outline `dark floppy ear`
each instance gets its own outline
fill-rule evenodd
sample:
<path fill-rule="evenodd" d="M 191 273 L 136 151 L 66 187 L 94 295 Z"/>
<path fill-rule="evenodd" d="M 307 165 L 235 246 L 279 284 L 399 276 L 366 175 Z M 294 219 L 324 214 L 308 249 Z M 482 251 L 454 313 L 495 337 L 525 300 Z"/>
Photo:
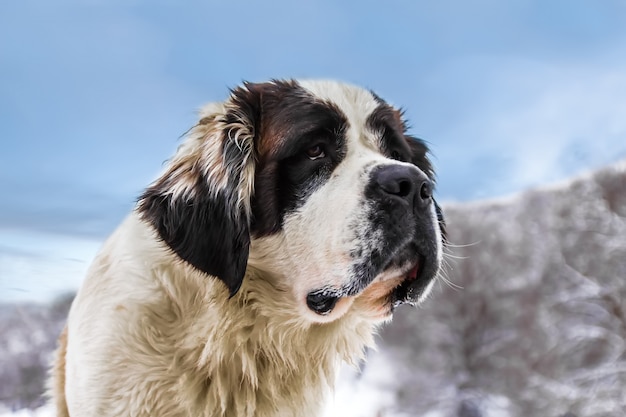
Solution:
<path fill-rule="evenodd" d="M 420 168 L 434 183 L 436 178 L 435 177 L 433 166 L 428 157 L 428 148 L 424 141 L 408 135 L 404 135 L 411 151 L 411 162 Z M 443 212 L 437 201 L 433 199 L 438 221 L 442 236 L 443 241 L 447 242 L 447 233 L 445 219 Z"/>
<path fill-rule="evenodd" d="M 409 146 L 411 154 L 411 163 L 415 164 L 419 168 L 434 182 L 435 178 L 433 166 L 428 157 L 428 153 L 429 151 L 426 143 L 422 140 L 409 135 L 405 135 L 405 139 Z"/>
<path fill-rule="evenodd" d="M 444 215 L 442 210 L 437 201 L 433 199 L 435 206 L 438 222 L 441 233 L 443 243 L 445 244 L 448 243 L 448 237 L 446 224 Z"/>
<path fill-rule="evenodd" d="M 224 104 L 212 104 L 203 109 L 200 121 L 188 133 L 183 142 L 161 176 L 140 196 L 137 209 L 143 219 L 153 226 L 162 240 L 181 258 L 199 270 L 218 278 L 225 283 L 232 297 L 238 290 L 242 283 L 247 265 L 250 241 L 250 206 L 254 188 L 255 154 L 255 126 L 259 113 L 258 94 L 251 93 L 246 86 L 233 90 L 230 98 Z"/>

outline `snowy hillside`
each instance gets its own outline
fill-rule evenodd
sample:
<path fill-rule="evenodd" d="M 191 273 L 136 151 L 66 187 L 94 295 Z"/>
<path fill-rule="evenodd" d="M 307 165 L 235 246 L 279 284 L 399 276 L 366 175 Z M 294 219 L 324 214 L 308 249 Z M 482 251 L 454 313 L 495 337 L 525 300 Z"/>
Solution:
<path fill-rule="evenodd" d="M 451 286 L 442 281 L 430 299 L 420 308 L 401 307 L 392 324 L 382 329 L 378 352 L 372 352 L 360 372 L 344 369 L 333 404 L 329 405 L 328 417 L 386 417 L 413 416 L 436 417 L 503 417 L 507 416 L 574 417 L 626 416 L 626 211 L 626 162 L 560 186 L 526 192 L 507 200 L 447 205 L 445 209 L 454 257 L 446 274 Z M 50 306 L 24 305 L 0 305 L 0 406 L 10 410 L 40 407 L 46 363 L 68 307 L 67 299 Z"/>

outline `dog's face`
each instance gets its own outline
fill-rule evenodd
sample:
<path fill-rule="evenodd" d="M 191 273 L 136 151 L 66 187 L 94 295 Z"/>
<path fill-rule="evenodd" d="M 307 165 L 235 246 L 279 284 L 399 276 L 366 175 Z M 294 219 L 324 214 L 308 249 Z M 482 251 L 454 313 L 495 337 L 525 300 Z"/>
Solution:
<path fill-rule="evenodd" d="M 247 84 L 234 90 L 226 103 L 208 106 L 163 174 L 142 196 L 139 206 L 143 218 L 153 224 L 162 239 L 183 259 L 195 267 L 222 280 L 233 295 L 240 289 L 247 268 L 273 280 L 297 307 L 295 313 L 309 322 L 332 322 L 353 308 L 374 321 L 387 319 L 398 304 L 418 302 L 427 294 L 440 268 L 444 230 L 442 214 L 433 198 L 433 174 L 424 142 L 407 135 L 401 113 L 369 91 L 330 81 L 274 81 L 261 84 Z"/>

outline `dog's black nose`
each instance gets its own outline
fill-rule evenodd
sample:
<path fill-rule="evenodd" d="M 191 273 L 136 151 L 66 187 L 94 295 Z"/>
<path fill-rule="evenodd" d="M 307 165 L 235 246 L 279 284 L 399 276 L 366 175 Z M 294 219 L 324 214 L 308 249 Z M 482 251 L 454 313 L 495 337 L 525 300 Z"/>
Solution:
<path fill-rule="evenodd" d="M 428 206 L 432 200 L 432 191 L 433 187 L 432 182 L 426 175 L 414 166 L 394 164 L 396 165 L 387 165 L 376 168 L 372 175 L 372 179 L 382 193 L 386 196 L 401 200 L 415 206 L 416 208 Z"/>

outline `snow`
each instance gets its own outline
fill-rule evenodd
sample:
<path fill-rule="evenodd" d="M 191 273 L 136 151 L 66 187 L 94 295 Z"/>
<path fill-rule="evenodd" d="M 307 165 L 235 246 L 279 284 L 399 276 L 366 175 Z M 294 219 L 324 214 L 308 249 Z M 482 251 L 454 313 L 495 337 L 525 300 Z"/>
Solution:
<path fill-rule="evenodd" d="M 384 355 L 373 355 L 362 372 L 348 366 L 344 366 L 340 373 L 334 397 L 327 405 L 324 417 L 377 417 L 381 409 L 387 409 L 393 406 L 396 394 L 394 389 L 392 367 Z M 387 417 L 404 417 L 400 414 L 386 414 Z"/>
<path fill-rule="evenodd" d="M 12 412 L 8 410 L 4 410 L 0 409 L 0 417 L 54 417 L 54 411 L 52 407 L 48 406 L 45 406 L 34 410 L 23 409 Z"/>

